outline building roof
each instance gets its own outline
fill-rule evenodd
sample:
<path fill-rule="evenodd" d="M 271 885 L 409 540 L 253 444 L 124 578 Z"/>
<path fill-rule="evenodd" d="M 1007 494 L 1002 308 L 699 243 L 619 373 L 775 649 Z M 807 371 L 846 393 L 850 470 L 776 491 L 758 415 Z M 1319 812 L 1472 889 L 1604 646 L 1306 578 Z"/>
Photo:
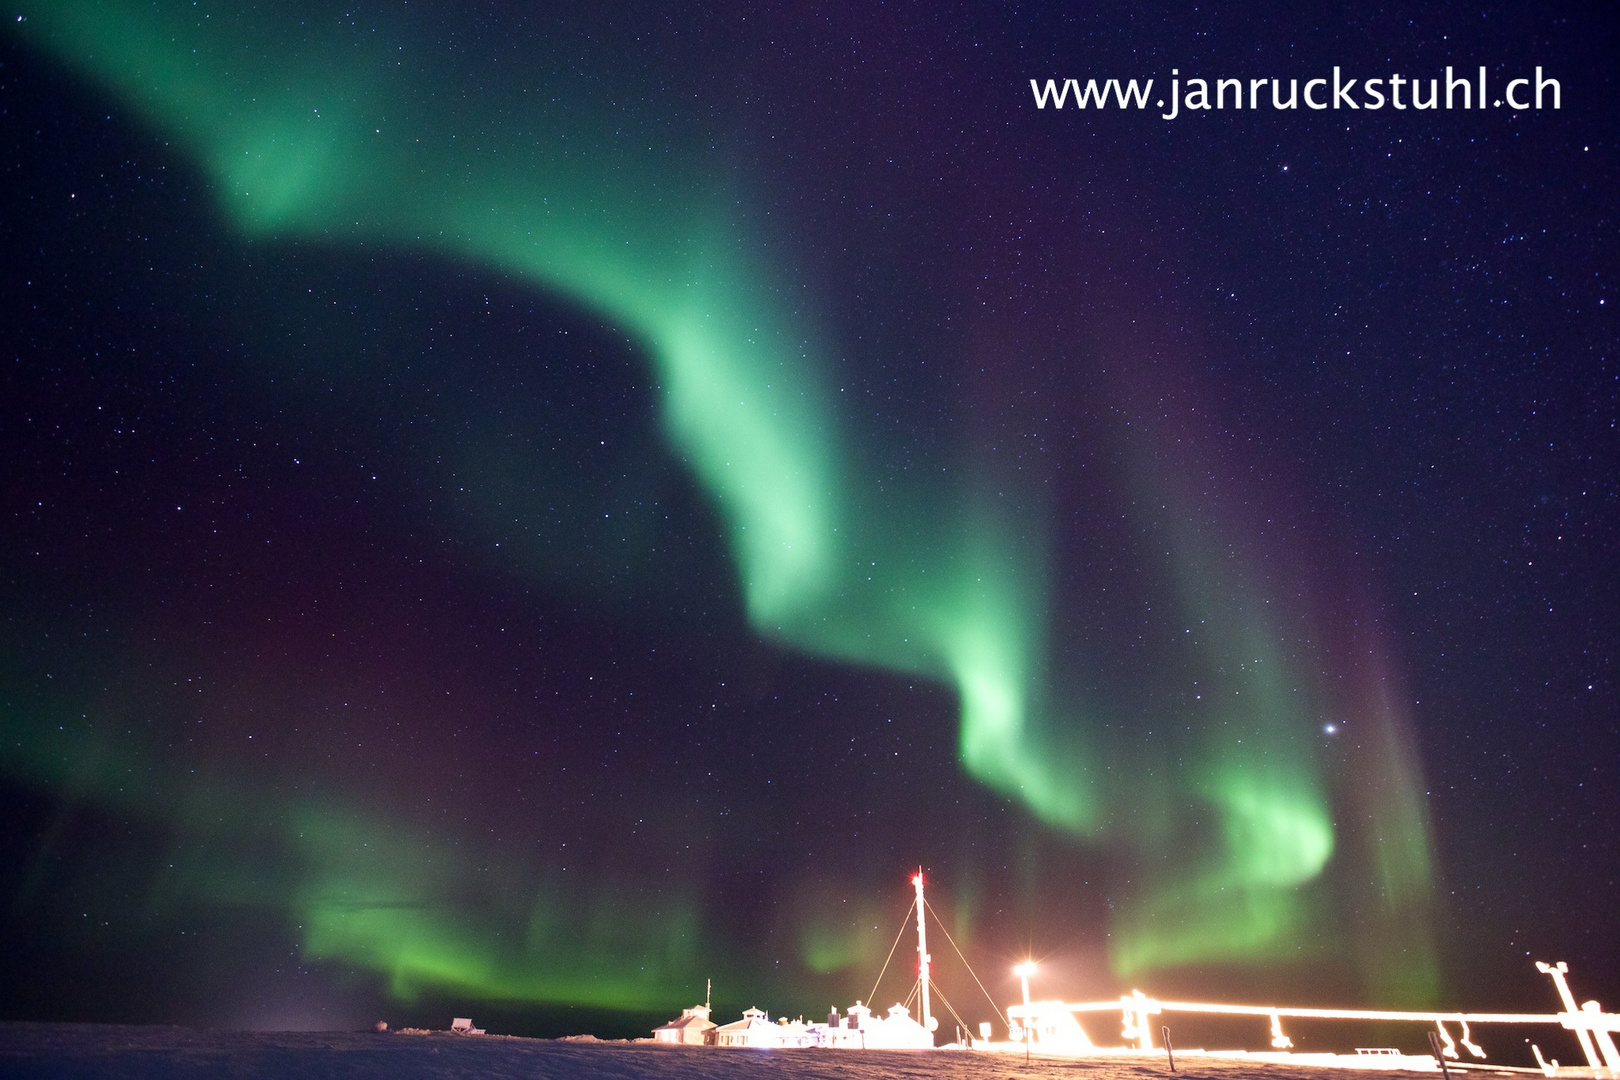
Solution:
<path fill-rule="evenodd" d="M 695 1010 L 688 1010 L 679 1018 L 662 1025 L 655 1030 L 662 1031 L 705 1030 L 717 1026 L 703 1016 L 697 1015 Z"/>

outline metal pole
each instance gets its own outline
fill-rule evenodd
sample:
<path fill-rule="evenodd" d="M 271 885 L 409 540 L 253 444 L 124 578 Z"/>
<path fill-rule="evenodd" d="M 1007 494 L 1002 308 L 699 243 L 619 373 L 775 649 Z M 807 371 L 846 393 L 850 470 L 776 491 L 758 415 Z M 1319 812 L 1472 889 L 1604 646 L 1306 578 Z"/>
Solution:
<path fill-rule="evenodd" d="M 1029 960 L 1015 967 L 1015 973 L 1020 977 L 1024 1010 L 1023 1015 L 1023 1022 L 1026 1039 L 1026 1065 L 1029 1061 L 1033 1034 L 1033 1018 L 1030 999 L 1029 980 L 1035 965 Z"/>
<path fill-rule="evenodd" d="M 1161 1026 L 1162 1036 L 1167 1055 L 1170 1070 L 1173 1074 L 1176 1070 L 1174 1063 L 1173 1047 L 1169 1030 L 1167 1026 Z"/>
<path fill-rule="evenodd" d="M 921 1023 L 932 1045 L 932 1036 L 930 1004 L 930 957 L 927 950 L 923 872 L 920 867 L 913 879 L 916 891 L 920 1002 L 921 1006 Z"/>
<path fill-rule="evenodd" d="M 1566 1010 L 1573 1018 L 1577 1013 L 1576 1002 L 1565 977 L 1568 970 L 1567 963 L 1560 961 L 1553 965 L 1538 961 L 1536 965 L 1540 971 L 1551 976 Z M 1576 1027 L 1575 1032 L 1590 1067 L 1595 1069 L 1600 1067 L 1599 1056 L 1596 1050 L 1590 1033 L 1583 1028 Z"/>
<path fill-rule="evenodd" d="M 1434 1031 L 1428 1031 L 1428 1038 L 1432 1052 L 1440 1067 L 1444 1080 L 1449 1080 L 1449 1069 L 1443 1052 L 1438 1034 Z"/>

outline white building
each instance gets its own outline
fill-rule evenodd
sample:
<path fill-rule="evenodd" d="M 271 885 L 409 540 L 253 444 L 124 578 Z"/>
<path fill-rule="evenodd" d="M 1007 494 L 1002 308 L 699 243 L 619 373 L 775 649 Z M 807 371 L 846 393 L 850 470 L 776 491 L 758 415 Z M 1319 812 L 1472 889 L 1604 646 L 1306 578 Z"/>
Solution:
<path fill-rule="evenodd" d="M 898 1003 L 890 1008 L 886 1016 L 877 1017 L 858 1002 L 846 1018 L 846 1029 L 855 1033 L 862 1048 L 879 1049 L 920 1049 L 934 1047 L 933 1035 L 911 1017 L 907 1008 Z M 841 1041 L 838 1045 L 851 1045 Z"/>
<path fill-rule="evenodd" d="M 723 1047 L 751 1047 L 774 1048 L 781 1045 L 777 1025 L 771 1023 L 764 1011 L 752 1007 L 745 1011 L 741 1020 L 714 1028 L 710 1034 L 712 1045 Z"/>
<path fill-rule="evenodd" d="M 709 1036 L 710 1045 L 723 1047 L 785 1048 L 822 1047 L 857 1049 L 917 1049 L 933 1047 L 932 1035 L 900 1003 L 890 1008 L 885 1016 L 874 1015 L 863 1003 L 857 1002 L 843 1018 L 832 1012 L 827 1023 L 806 1023 L 802 1020 L 770 1022 L 765 1012 L 751 1008 L 744 1013 L 742 1020 L 713 1029 Z"/>
<path fill-rule="evenodd" d="M 1015 1005 L 1010 1008 L 1008 1014 L 1011 1021 L 1010 1039 L 1013 1044 L 1028 1043 L 1034 1048 L 1045 1052 L 1061 1054 L 1080 1054 L 1094 1049 L 1094 1045 L 1079 1023 L 1073 1011 L 1063 1001 L 1037 1001 L 1021 1006 Z"/>
<path fill-rule="evenodd" d="M 706 1035 L 717 1026 L 709 1019 L 710 1009 L 707 1005 L 684 1009 L 679 1018 L 657 1028 L 653 1032 L 656 1042 L 689 1045 L 703 1045 L 707 1042 Z"/>

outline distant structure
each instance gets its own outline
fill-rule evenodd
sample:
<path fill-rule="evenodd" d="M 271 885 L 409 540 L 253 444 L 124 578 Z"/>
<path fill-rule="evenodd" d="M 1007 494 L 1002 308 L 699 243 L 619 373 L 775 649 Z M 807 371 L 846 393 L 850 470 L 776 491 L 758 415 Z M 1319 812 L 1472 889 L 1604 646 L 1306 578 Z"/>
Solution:
<path fill-rule="evenodd" d="M 1476 1064 L 1471 1067 L 1544 1075 L 1555 1080 L 1620 1080 L 1620 1014 L 1605 1012 L 1598 1001 L 1579 1003 L 1567 982 L 1568 965 L 1537 962 L 1537 969 L 1551 978 L 1563 1009 L 1555 1013 L 1493 1013 L 1301 1007 L 1165 1001 L 1137 991 L 1106 1001 L 1031 1000 L 1030 981 L 1038 967 L 1030 960 L 1013 968 L 1021 983 L 1021 1002 L 1000 1013 L 1009 1030 L 1008 1042 L 993 1041 L 989 1022 L 980 1024 L 978 1038 L 963 1037 L 964 1020 L 931 982 L 932 958 L 928 952 L 923 875 L 920 868 L 911 881 L 915 889 L 917 977 L 909 997 L 880 1016 L 859 1000 L 843 1015 L 831 1008 L 825 1022 L 780 1019 L 773 1023 L 766 1011 L 750 1007 L 739 1020 L 719 1027 L 710 1021 L 710 1003 L 684 1010 L 680 1018 L 654 1030 L 658 1042 L 733 1048 L 773 1049 L 807 1047 L 858 1049 L 932 1049 L 938 1022 L 930 1011 L 938 1000 L 958 1022 L 958 1042 L 951 1046 L 984 1051 L 1088 1057 L 1170 1055 L 1169 1013 L 1251 1018 L 1259 1031 L 1268 1029 L 1270 1050 L 1175 1048 L 1175 1056 L 1365 1070 L 1443 1071 L 1464 1052 L 1483 1063 L 1487 1049 L 1473 1037 L 1477 1028 L 1501 1025 L 1537 1025 L 1572 1032 L 1587 1063 L 1583 1066 L 1562 1065 L 1525 1038 L 1539 1069 L 1520 1069 Z M 1431 1053 L 1408 1053 L 1394 1047 L 1357 1047 L 1354 1053 L 1300 1052 L 1282 1026 L 1284 1019 L 1407 1022 L 1427 1026 Z M 1096 1044 L 1080 1021 L 1116 1015 L 1123 1045 Z M 915 1001 L 922 1019 L 913 1019 L 908 1006 Z"/>
<path fill-rule="evenodd" d="M 911 1017 L 905 1005 L 895 1004 L 882 1016 L 875 1015 L 864 1003 L 857 1001 L 844 1016 L 831 1009 L 826 1023 L 781 1018 L 773 1023 L 766 1011 L 751 1007 L 744 1012 L 740 1020 L 718 1026 L 709 1019 L 712 1011 L 709 1004 L 684 1009 L 680 1017 L 653 1031 L 656 1042 L 675 1045 L 705 1045 L 710 1047 L 772 1049 L 819 1047 L 858 1049 L 919 1049 L 933 1046 L 932 1034 Z"/>
<path fill-rule="evenodd" d="M 463 1035 L 486 1035 L 485 1029 L 474 1027 L 471 1018 L 453 1018 L 450 1029 L 451 1033 Z"/>
<path fill-rule="evenodd" d="M 911 995 L 921 1008 L 922 1020 L 913 1019 L 906 1004 L 897 1003 L 880 1016 L 859 1000 L 841 1017 L 834 1007 L 825 1023 L 783 1019 L 772 1023 L 767 1012 L 751 1006 L 738 1021 L 716 1027 L 710 1018 L 712 1012 L 707 995 L 704 1006 L 685 1009 L 680 1017 L 653 1030 L 655 1040 L 662 1043 L 738 1048 L 825 1047 L 863 1049 L 932 1049 L 938 1022 L 931 1014 L 931 958 L 927 947 L 923 874 L 920 868 L 911 880 L 915 890 L 918 977 Z M 1076 1032 L 1080 1027 L 1069 1019 Z"/>
<path fill-rule="evenodd" d="M 767 1012 L 751 1007 L 744 1012 L 741 1020 L 714 1028 L 710 1034 L 710 1044 L 721 1047 L 779 1047 L 783 1045 L 777 1034 L 777 1025 L 770 1023 Z"/>
<path fill-rule="evenodd" d="M 709 1019 L 711 1009 L 707 1006 L 695 1006 L 683 1010 L 679 1018 L 654 1029 L 653 1034 L 656 1042 L 687 1045 L 705 1045 L 707 1033 L 715 1029 L 716 1025 Z"/>
<path fill-rule="evenodd" d="M 905 1005 L 897 1004 L 889 1009 L 886 1016 L 874 1016 L 866 1006 L 858 1001 L 849 1011 L 841 1025 L 828 1027 L 819 1045 L 842 1048 L 875 1049 L 924 1049 L 933 1047 L 933 1034 L 912 1017 Z"/>
<path fill-rule="evenodd" d="M 1009 1034 L 1012 1044 L 1039 1046 L 1044 1053 L 1061 1054 L 1080 1054 L 1094 1050 L 1094 1045 L 1078 1021 L 1073 1011 L 1062 1001 L 1026 1001 L 1021 1010 L 1016 1005 L 1009 1008 L 1009 1015 L 1015 1018 Z M 1136 1027 L 1126 1031 L 1128 1039 L 1136 1036 Z"/>
<path fill-rule="evenodd" d="M 710 1019 L 711 1011 L 710 999 L 712 991 L 712 979 L 708 985 L 705 1004 L 684 1009 L 680 1017 L 655 1029 L 653 1033 L 656 1042 L 684 1045 L 704 1045 L 711 1041 L 708 1034 L 717 1027 Z"/>
<path fill-rule="evenodd" d="M 862 1002 L 857 1002 L 842 1018 L 835 1009 L 831 1011 L 827 1022 L 806 1022 L 802 1019 L 771 1021 L 767 1013 L 757 1008 L 749 1008 L 738 1021 L 709 1029 L 706 1033 L 706 1045 L 725 1048 L 765 1048 L 772 1049 L 818 1047 L 854 1049 L 921 1049 L 933 1046 L 932 1034 L 911 1017 L 905 1005 L 897 1004 L 889 1009 L 886 1016 L 876 1016 Z M 680 1023 L 676 1021 L 655 1032 L 660 1041 L 678 1041 L 662 1036 L 663 1031 Z"/>

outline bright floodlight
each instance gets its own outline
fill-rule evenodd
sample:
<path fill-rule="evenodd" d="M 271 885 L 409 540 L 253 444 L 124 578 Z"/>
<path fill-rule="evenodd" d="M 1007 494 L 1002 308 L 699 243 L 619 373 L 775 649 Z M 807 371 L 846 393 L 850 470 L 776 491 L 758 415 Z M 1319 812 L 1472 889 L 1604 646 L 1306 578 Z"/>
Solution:
<path fill-rule="evenodd" d="M 1032 961 L 1027 961 L 1017 965 L 1014 969 L 1014 973 L 1022 978 L 1027 978 L 1035 974 L 1038 966 Z"/>

